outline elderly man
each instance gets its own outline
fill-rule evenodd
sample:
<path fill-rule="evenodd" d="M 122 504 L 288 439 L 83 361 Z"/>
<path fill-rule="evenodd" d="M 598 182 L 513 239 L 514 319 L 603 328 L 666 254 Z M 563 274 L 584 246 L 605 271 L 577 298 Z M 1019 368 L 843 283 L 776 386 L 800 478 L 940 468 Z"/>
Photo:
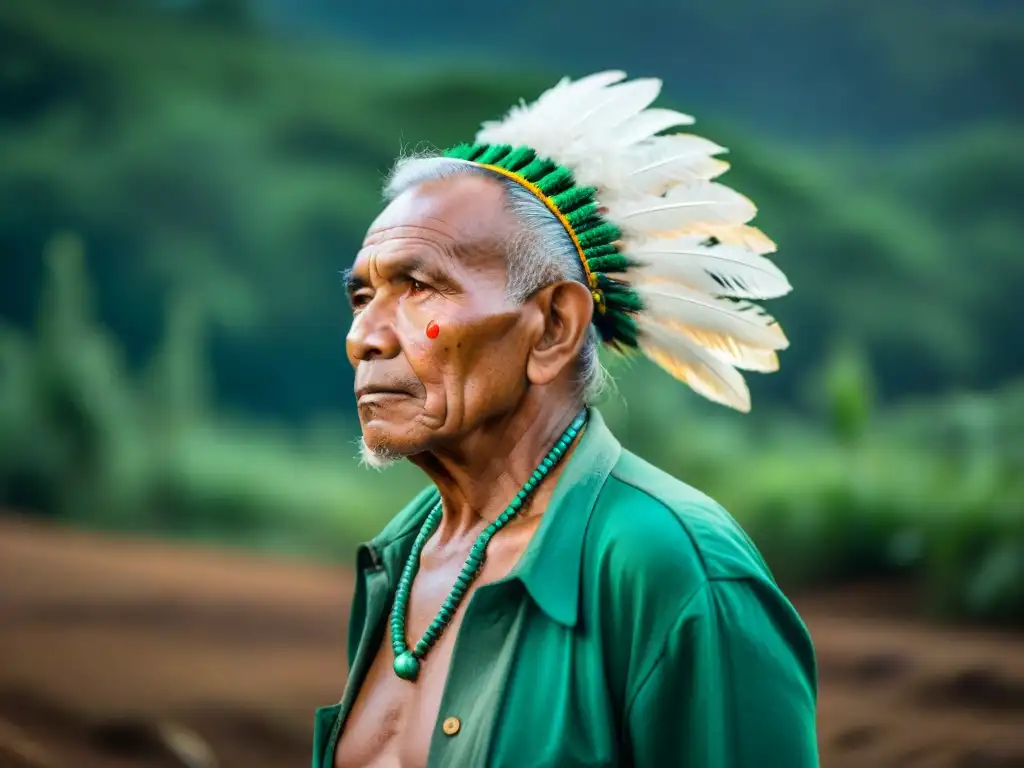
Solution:
<path fill-rule="evenodd" d="M 749 200 L 710 180 L 724 170 L 716 145 L 691 135 L 660 133 L 691 118 L 668 110 L 647 108 L 661 88 L 658 80 L 623 81 L 624 73 L 609 72 L 563 83 L 480 131 L 476 143 L 399 163 L 388 185 L 389 204 L 372 226 L 346 282 L 355 317 L 348 338 L 366 461 L 378 467 L 404 458 L 421 468 L 432 482 L 373 541 L 361 547 L 348 650 L 351 674 L 340 702 L 316 712 L 313 768 L 510 768 L 624 766 L 643 768 L 807 768 L 816 764 L 814 652 L 807 631 L 748 537 L 715 501 L 621 448 L 592 404 L 604 376 L 597 354 L 601 342 L 620 352 L 640 351 L 704 396 L 744 411 L 750 404 L 740 369 L 772 370 L 786 341 L 775 322 L 745 299 L 777 297 L 790 290 L 783 274 L 764 257 L 772 242 L 747 224 L 755 212 Z"/>

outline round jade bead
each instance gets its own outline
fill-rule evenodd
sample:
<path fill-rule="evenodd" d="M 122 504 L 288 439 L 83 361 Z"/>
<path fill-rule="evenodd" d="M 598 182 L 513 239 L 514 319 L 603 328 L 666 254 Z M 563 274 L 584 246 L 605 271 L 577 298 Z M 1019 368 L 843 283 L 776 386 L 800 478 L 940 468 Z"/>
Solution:
<path fill-rule="evenodd" d="M 394 670 L 399 678 L 409 681 L 414 681 L 418 676 L 420 665 L 419 660 L 411 653 L 407 651 L 398 655 L 394 662 Z"/>

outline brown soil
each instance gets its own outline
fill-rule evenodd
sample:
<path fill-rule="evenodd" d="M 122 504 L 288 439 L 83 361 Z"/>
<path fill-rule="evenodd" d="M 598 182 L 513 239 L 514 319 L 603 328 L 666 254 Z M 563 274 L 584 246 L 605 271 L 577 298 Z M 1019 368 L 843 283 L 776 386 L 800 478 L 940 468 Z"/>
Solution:
<path fill-rule="evenodd" d="M 207 744 L 220 768 L 308 766 L 312 709 L 338 699 L 345 674 L 344 642 L 351 578 L 345 569 L 80 533 L 11 521 L 0 522 L 0 767 L 25 768 L 213 765 L 202 749 Z M 820 660 L 820 736 L 823 765 L 838 768 L 923 766 L 969 768 L 1024 766 L 1024 637 L 934 628 L 892 616 L 890 595 L 862 589 L 796 600 L 815 638 Z"/>

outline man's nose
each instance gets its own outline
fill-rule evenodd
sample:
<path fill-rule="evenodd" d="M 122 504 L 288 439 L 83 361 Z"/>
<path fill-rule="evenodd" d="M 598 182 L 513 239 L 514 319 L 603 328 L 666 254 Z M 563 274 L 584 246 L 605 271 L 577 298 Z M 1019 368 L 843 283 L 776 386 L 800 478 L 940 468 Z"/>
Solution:
<path fill-rule="evenodd" d="M 400 346 L 395 330 L 394 319 L 394 309 L 385 302 L 378 300 L 385 297 L 375 297 L 354 317 L 352 325 L 346 339 L 347 354 L 354 368 L 360 362 L 380 358 L 387 359 L 395 357 L 399 354 Z"/>

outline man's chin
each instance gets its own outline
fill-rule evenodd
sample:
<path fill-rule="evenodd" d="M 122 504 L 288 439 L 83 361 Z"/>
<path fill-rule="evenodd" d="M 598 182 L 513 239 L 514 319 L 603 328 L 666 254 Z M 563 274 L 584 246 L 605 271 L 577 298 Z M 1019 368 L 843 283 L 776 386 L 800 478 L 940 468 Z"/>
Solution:
<path fill-rule="evenodd" d="M 359 441 L 359 460 L 362 465 L 370 469 L 382 471 L 400 462 L 404 457 L 400 454 L 393 451 L 385 445 L 379 444 L 372 447 L 362 437 Z"/>
<path fill-rule="evenodd" d="M 383 470 L 425 449 L 425 438 L 429 438 L 429 431 L 424 431 L 415 414 L 404 414 L 395 412 L 390 408 L 374 408 L 360 411 L 360 419 L 361 435 L 359 441 L 359 459 L 362 464 L 372 469 Z"/>
<path fill-rule="evenodd" d="M 359 440 L 360 462 L 366 467 L 380 471 L 388 468 L 400 462 L 408 456 L 416 452 L 398 441 L 390 440 L 387 435 L 378 434 L 376 430 L 365 431 Z"/>

